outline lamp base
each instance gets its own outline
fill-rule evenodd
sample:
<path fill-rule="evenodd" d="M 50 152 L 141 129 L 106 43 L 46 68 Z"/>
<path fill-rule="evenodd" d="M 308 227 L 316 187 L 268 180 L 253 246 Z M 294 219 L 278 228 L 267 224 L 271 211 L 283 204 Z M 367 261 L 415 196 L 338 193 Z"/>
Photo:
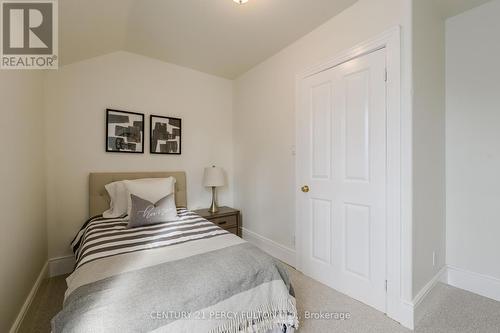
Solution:
<path fill-rule="evenodd" d="M 212 187 L 212 201 L 211 205 L 209 209 L 209 212 L 213 213 L 217 213 L 219 210 L 217 205 L 216 196 L 216 187 Z"/>

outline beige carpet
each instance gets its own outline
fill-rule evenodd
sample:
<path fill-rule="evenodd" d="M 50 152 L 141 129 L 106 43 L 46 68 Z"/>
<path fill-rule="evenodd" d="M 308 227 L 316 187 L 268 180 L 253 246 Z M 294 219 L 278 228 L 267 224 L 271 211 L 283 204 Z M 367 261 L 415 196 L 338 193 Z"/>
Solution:
<path fill-rule="evenodd" d="M 65 276 L 59 276 L 53 278 L 47 279 L 43 281 L 24 319 L 18 332 L 21 333 L 50 332 L 50 319 L 58 313 L 62 307 L 62 304 L 66 287 Z"/>
<path fill-rule="evenodd" d="M 290 270 L 292 281 L 296 292 L 298 309 L 303 318 L 304 311 L 318 311 L 349 312 L 352 317 L 348 320 L 301 320 L 301 332 L 354 332 L 358 333 L 371 332 L 391 333 L 396 332 L 411 332 L 376 310 L 347 296 L 327 287 L 316 281 L 309 278 L 294 270 Z M 435 288 L 426 302 L 428 311 L 416 325 L 414 332 L 419 333 L 500 333 L 500 303 L 490 299 L 440 283 Z"/>
<path fill-rule="evenodd" d="M 395 332 L 411 332 L 379 312 L 315 281 L 290 268 L 291 278 L 296 294 L 299 313 L 301 317 L 301 325 L 300 332 L 311 333 L 333 332 L 337 333 L 346 332 L 353 332 L 357 333 L 370 332 L 390 333 Z M 429 311 L 416 326 L 415 333 L 460 333 L 464 332 L 485 333 L 500 333 L 500 303 L 444 284 L 438 284 L 431 296 L 427 301 Z M 50 319 L 60 310 L 65 289 L 65 276 L 45 280 L 38 292 L 21 326 L 20 332 L 50 332 Z M 305 311 L 329 313 L 349 313 L 349 320 L 304 319 Z"/>

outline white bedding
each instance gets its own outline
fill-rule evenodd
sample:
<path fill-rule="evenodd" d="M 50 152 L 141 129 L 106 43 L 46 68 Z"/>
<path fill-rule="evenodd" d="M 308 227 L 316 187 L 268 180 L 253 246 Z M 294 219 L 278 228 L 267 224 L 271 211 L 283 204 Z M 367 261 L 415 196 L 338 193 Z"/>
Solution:
<path fill-rule="evenodd" d="M 288 280 L 280 264 L 272 260 L 242 239 L 189 211 L 182 209 L 178 211 L 182 221 L 126 230 L 127 219 L 92 220 L 85 225 L 72 242 L 77 259 L 77 268 L 67 279 L 68 288 L 65 295 L 65 304 L 63 310 L 53 321 L 54 333 L 79 331 L 108 332 L 110 326 L 122 333 L 134 325 L 142 331 L 167 332 L 283 332 L 283 327 L 287 325 L 287 332 L 293 332 L 298 325 L 295 303 Z M 100 289 L 111 295 L 130 292 L 130 281 L 142 281 L 147 276 L 143 273 L 156 267 L 174 269 L 178 264 L 207 257 L 213 264 L 198 272 L 195 266 L 187 268 L 192 272 L 188 285 L 204 285 L 203 281 L 207 278 L 206 289 L 199 292 L 207 297 L 212 289 L 219 296 L 219 301 L 196 305 L 196 312 L 204 314 L 204 320 L 183 319 L 171 320 L 159 326 L 148 321 L 144 322 L 145 326 L 137 325 L 137 321 L 126 324 L 126 320 L 137 314 L 133 307 L 137 304 L 144 304 L 144 299 L 136 299 L 150 296 L 136 294 L 123 300 L 132 303 L 124 309 L 133 311 L 123 317 L 115 313 L 116 305 L 102 298 Z M 227 290 L 221 278 L 217 278 L 220 283 L 210 285 L 209 267 L 219 266 L 227 261 L 224 256 L 235 262 L 226 268 L 241 280 L 228 280 Z M 263 309 L 272 314 L 271 318 L 260 319 L 254 324 L 241 319 L 208 317 L 208 314 L 229 312 L 239 314 Z M 183 281 L 166 280 L 160 289 L 168 300 L 169 290 L 163 288 L 171 283 L 182 289 Z M 249 265 L 234 260 L 238 252 Z M 241 284 L 253 284 L 253 287 L 239 289 Z M 257 283 L 259 276 L 268 278 Z M 114 314 L 101 317 L 105 311 Z M 228 295 L 220 298 L 221 292 Z M 267 264 L 259 266 L 260 261 Z M 186 302 L 180 298 L 180 304 Z M 101 310 L 95 312 L 96 306 Z M 128 276 L 135 276 L 132 280 Z"/>

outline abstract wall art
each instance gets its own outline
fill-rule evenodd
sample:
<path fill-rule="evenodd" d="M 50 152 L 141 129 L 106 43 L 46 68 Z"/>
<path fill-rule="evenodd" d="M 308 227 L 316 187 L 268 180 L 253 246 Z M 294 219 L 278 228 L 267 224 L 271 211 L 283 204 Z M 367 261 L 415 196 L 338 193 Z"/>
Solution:
<path fill-rule="evenodd" d="M 106 109 L 106 152 L 135 153 L 144 153 L 144 114 L 110 109 Z"/>
<path fill-rule="evenodd" d="M 150 152 L 153 154 L 174 154 L 178 155 L 181 154 L 182 121 L 178 118 L 150 115 L 150 124 L 151 128 L 150 132 L 151 136 L 150 147 Z"/>

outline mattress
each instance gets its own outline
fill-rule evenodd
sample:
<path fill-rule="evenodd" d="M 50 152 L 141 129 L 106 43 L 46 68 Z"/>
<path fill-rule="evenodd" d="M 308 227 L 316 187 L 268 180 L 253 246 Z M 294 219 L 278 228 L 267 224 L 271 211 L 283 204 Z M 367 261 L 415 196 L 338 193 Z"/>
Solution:
<path fill-rule="evenodd" d="M 107 219 L 96 217 L 86 221 L 71 244 L 76 258 L 76 268 L 67 279 L 68 286 L 62 311 L 52 319 L 52 332 L 270 332 L 291 332 L 299 326 L 293 290 L 285 267 L 278 261 L 247 242 L 188 210 L 178 209 L 179 220 L 127 230 L 127 218 Z"/>

